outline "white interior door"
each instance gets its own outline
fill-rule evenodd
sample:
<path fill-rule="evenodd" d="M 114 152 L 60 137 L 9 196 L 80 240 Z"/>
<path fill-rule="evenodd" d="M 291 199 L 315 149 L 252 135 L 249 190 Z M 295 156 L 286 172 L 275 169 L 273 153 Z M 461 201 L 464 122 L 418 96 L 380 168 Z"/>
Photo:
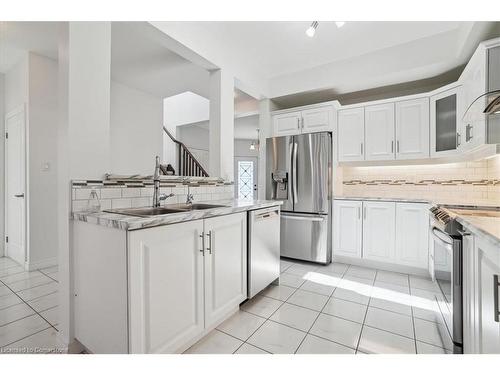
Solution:
<path fill-rule="evenodd" d="M 8 242 L 6 242 L 6 255 L 24 266 L 26 254 L 26 246 L 25 239 L 26 227 L 25 178 L 26 174 L 25 153 L 25 115 L 24 108 L 23 108 L 7 114 L 5 124 L 7 136 L 5 146 L 5 164 L 6 194 L 5 198 L 6 206 L 6 226 L 5 231 L 8 238 Z"/>
<path fill-rule="evenodd" d="M 258 175 L 258 157 L 234 157 L 235 179 L 235 198 L 240 199 L 257 199 Z"/>

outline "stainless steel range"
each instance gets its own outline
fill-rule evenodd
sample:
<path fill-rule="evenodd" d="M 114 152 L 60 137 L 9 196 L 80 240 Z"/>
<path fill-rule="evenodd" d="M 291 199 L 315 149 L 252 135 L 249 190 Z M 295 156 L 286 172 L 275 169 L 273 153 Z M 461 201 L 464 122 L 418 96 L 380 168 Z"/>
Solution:
<path fill-rule="evenodd" d="M 457 220 L 457 216 L 500 216 L 498 209 L 485 207 L 450 205 L 440 205 L 430 208 L 431 214 L 430 229 L 434 244 L 433 265 L 435 278 L 444 296 L 445 302 L 439 305 L 446 324 L 446 328 L 439 325 L 443 330 L 440 335 L 450 334 L 454 345 L 454 353 L 463 353 L 463 281 L 464 237 L 470 235 Z"/>
<path fill-rule="evenodd" d="M 463 293 L 462 280 L 463 271 L 462 238 L 465 233 L 460 223 L 454 219 L 453 215 L 445 206 L 435 206 L 431 208 L 431 233 L 434 243 L 434 252 L 433 256 L 434 272 L 435 278 L 445 298 L 445 303 L 441 305 L 441 312 L 445 320 L 447 331 L 440 332 L 442 336 L 449 334 L 453 342 L 454 349 L 454 353 L 463 353 L 463 308 L 462 297 Z"/>

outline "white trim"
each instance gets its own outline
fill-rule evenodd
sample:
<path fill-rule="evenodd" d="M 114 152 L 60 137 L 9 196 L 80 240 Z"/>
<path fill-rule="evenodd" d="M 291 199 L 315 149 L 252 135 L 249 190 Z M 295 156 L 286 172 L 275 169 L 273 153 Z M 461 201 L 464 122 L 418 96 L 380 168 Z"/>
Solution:
<path fill-rule="evenodd" d="M 29 234 L 28 206 L 29 202 L 28 197 L 28 152 L 27 142 L 28 136 L 28 125 L 27 121 L 28 117 L 27 110 L 27 104 L 23 103 L 5 114 L 4 121 L 4 198 L 4 238 L 2 240 L 4 244 L 3 251 L 3 256 L 8 256 L 8 246 L 5 241 L 5 239 L 8 235 L 7 226 L 8 228 L 8 198 L 7 183 L 8 177 L 7 173 L 8 155 L 8 146 L 7 144 L 8 140 L 5 136 L 8 130 L 7 127 L 7 120 L 19 114 L 24 114 L 24 146 L 25 163 L 24 188 L 24 198 L 25 202 L 24 207 L 24 219 L 25 223 L 24 234 L 24 242 L 25 252 L 24 259 L 26 263 L 27 257 L 29 251 L 28 232 Z M 23 266 L 26 268 L 26 264 Z"/>
<path fill-rule="evenodd" d="M 31 271 L 43 268 L 46 268 L 58 265 L 57 256 L 56 257 L 46 258 L 48 259 L 41 260 L 34 262 L 25 261 L 25 268 L 27 271 Z"/>
<path fill-rule="evenodd" d="M 303 106 L 284 109 L 280 110 L 272 111 L 271 114 L 273 116 L 278 114 L 282 114 L 310 109 L 313 109 L 321 107 L 331 106 L 335 109 L 339 109 L 344 107 L 338 102 L 340 101 L 335 100 L 331 101 L 319 103 L 308 105 Z"/>

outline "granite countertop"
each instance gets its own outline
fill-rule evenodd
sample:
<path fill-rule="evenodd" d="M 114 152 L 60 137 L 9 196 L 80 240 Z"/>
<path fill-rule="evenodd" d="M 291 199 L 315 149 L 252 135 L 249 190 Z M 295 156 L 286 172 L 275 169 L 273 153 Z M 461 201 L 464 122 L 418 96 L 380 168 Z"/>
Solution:
<path fill-rule="evenodd" d="M 281 205 L 283 201 L 259 200 L 239 200 L 224 200 L 218 201 L 196 202 L 200 203 L 224 205 L 224 207 L 210 208 L 212 209 L 197 210 L 147 217 L 139 217 L 101 211 L 102 212 L 75 212 L 71 215 L 73 220 L 124 230 L 135 230 L 163 225 L 171 224 L 206 218 L 225 215 L 235 213 Z"/>

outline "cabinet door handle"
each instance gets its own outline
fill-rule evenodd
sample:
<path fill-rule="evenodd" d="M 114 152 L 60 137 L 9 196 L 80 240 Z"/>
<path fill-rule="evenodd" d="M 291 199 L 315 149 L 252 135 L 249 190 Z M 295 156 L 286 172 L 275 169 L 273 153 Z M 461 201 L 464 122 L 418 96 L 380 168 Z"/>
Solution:
<path fill-rule="evenodd" d="M 363 155 L 363 143 L 361 143 L 361 155 Z"/>
<path fill-rule="evenodd" d="M 210 253 L 208 254 L 212 254 L 212 249 L 213 251 L 212 244 L 212 231 L 210 230 L 207 234 L 206 236 L 209 238 L 208 242 L 207 251 Z"/>
<path fill-rule="evenodd" d="M 361 219 L 361 209 L 362 208 L 358 207 L 358 219 Z"/>
<path fill-rule="evenodd" d="M 199 237 L 201 240 L 201 247 L 199 251 L 201 252 L 203 256 L 205 255 L 204 252 L 204 232 L 200 232 L 202 233 L 199 236 Z"/>
<path fill-rule="evenodd" d="M 499 292 L 498 288 L 500 284 L 499 281 L 499 276 L 494 274 L 493 278 L 494 286 L 493 290 L 494 294 L 494 318 L 495 322 L 500 322 L 499 299 L 499 297 L 498 292 Z"/>
<path fill-rule="evenodd" d="M 400 145 L 399 140 L 397 140 L 396 145 L 396 152 L 399 153 L 400 151 Z"/>
<path fill-rule="evenodd" d="M 367 210 L 365 206 L 364 208 L 364 218 L 366 221 L 367 214 Z"/>
<path fill-rule="evenodd" d="M 461 145 L 461 136 L 459 132 L 457 132 L 456 141 L 457 147 Z"/>
<path fill-rule="evenodd" d="M 391 153 L 394 153 L 394 140 L 392 140 L 391 143 Z"/>

